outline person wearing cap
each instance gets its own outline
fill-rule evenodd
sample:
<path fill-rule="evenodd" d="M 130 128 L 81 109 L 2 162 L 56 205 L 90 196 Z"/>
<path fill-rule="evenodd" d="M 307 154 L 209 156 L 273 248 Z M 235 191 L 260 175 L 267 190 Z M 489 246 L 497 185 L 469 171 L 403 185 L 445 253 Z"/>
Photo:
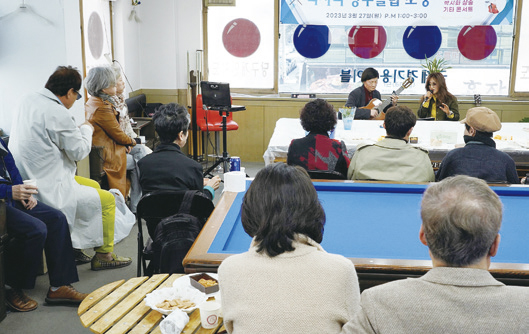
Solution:
<path fill-rule="evenodd" d="M 365 69 L 362 73 L 361 79 L 362 85 L 350 92 L 345 107 L 356 107 L 355 119 L 372 119 L 378 116 L 379 111 L 376 109 L 370 109 L 364 108 L 369 104 L 371 100 L 376 99 L 381 100 L 381 93 L 376 89 L 379 77 L 379 72 L 375 69 L 370 67 Z M 398 99 L 397 95 L 391 95 L 392 103 L 385 108 L 384 113 L 392 106 L 396 106 Z"/>
<path fill-rule="evenodd" d="M 514 161 L 509 155 L 496 149 L 496 145 L 493 139 L 493 133 L 501 129 L 501 123 L 496 113 L 490 109 L 485 107 L 476 107 L 468 110 L 466 118 L 460 122 L 465 124 L 464 140 L 466 144 L 464 147 L 451 150 L 444 158 L 436 175 L 436 180 L 439 181 L 451 176 L 458 175 L 466 175 L 476 177 L 484 180 L 490 183 L 507 183 L 516 184 L 520 183 L 517 173 Z"/>
<path fill-rule="evenodd" d="M 347 178 L 353 180 L 371 180 L 405 182 L 427 182 L 434 181 L 435 177 L 427 150 L 409 144 L 409 137 L 416 123 L 416 116 L 407 106 L 396 106 L 391 108 L 387 111 L 383 125 L 386 130 L 386 137 L 378 142 L 374 144 L 359 146 L 354 154 L 348 169 Z"/>

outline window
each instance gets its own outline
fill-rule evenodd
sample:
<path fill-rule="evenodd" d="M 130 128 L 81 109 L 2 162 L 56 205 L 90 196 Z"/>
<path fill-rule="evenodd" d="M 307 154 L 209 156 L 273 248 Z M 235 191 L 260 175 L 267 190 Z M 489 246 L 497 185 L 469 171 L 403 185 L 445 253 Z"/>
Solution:
<path fill-rule="evenodd" d="M 409 75 L 416 81 L 403 94 L 423 94 L 427 70 L 421 66 L 426 62 L 421 53 L 430 58 L 445 59 L 451 68 L 444 72 L 449 90 L 454 95 L 486 95 L 509 96 L 513 48 L 515 0 L 501 0 L 497 6 L 474 1 L 443 2 L 439 1 L 367 0 L 345 2 L 340 0 L 236 0 L 237 7 L 209 7 L 207 15 L 207 59 L 209 80 L 229 82 L 232 88 L 246 88 L 261 92 L 275 90 L 281 93 L 348 93 L 360 84 L 361 72 L 367 67 L 374 67 L 381 73 L 378 88 L 384 95 L 396 90 Z M 518 73 L 525 73 L 527 90 L 529 92 L 529 61 L 518 65 Z M 401 12 L 413 6 L 416 20 L 398 18 Z M 381 13 L 369 14 L 379 6 L 384 6 Z M 275 25 L 278 20 L 278 34 L 274 34 Z M 311 24 L 300 25 L 300 20 Z M 277 56 L 277 74 L 274 64 Z M 304 34 L 310 38 L 298 38 Z M 520 53 L 526 49 L 520 46 Z"/>
<path fill-rule="evenodd" d="M 351 4 L 322 0 L 301 0 L 302 6 L 293 7 L 289 2 L 281 7 L 287 14 L 281 12 L 280 35 L 278 57 L 278 84 L 279 92 L 346 93 L 359 86 L 362 71 L 367 67 L 374 67 L 380 72 L 380 78 L 378 88 L 383 94 L 389 94 L 400 87 L 402 82 L 411 75 L 415 82 L 404 94 L 423 94 L 428 71 L 420 65 L 425 63 L 425 53 L 429 53 L 428 58 L 444 58 L 451 68 L 444 72 L 449 90 L 454 95 L 508 95 L 512 52 L 513 31 L 514 27 L 512 23 L 513 1 L 507 0 L 502 8 L 498 8 L 500 13 L 504 10 L 503 19 L 494 25 L 474 26 L 455 26 L 453 22 L 465 22 L 464 20 L 452 21 L 446 26 L 400 26 L 387 19 L 377 20 L 373 18 L 364 22 L 384 22 L 385 26 L 321 25 L 328 28 L 328 50 L 321 56 L 312 58 L 308 55 L 303 54 L 303 47 L 296 46 L 296 40 L 299 36 L 300 18 L 312 22 L 326 23 L 343 22 L 361 22 L 361 14 L 347 9 Z M 379 3 L 387 5 L 380 15 L 390 15 L 392 2 L 383 0 L 370 3 L 371 8 Z M 324 49 L 325 40 L 312 41 L 312 47 Z M 493 23 L 494 14 L 485 8 L 485 12 L 481 14 Z M 394 1 L 395 7 L 407 10 L 405 1 Z M 316 5 L 319 11 L 327 11 L 325 17 L 311 12 Z M 353 1 L 359 9 L 368 2 Z M 415 54 L 415 58 L 410 55 L 417 49 L 423 51 Z M 479 5 L 475 4 L 471 9 L 477 12 Z M 428 12 L 416 14 L 427 17 Z M 444 6 L 440 0 L 435 6 Z M 420 1 L 415 1 L 420 11 Z M 429 4 L 432 8 L 435 4 L 430 0 Z M 434 39 L 438 45 L 430 45 Z M 295 13 L 296 9 L 305 12 Z M 314 38 L 309 34 L 307 39 Z M 400 20 L 406 23 L 410 20 Z M 529 87 L 529 73 L 527 79 Z M 298 19 L 292 19 L 297 15 Z"/>
<path fill-rule="evenodd" d="M 236 7 L 208 7 L 207 24 L 207 49 L 208 81 L 230 82 L 230 88 L 241 88 L 270 90 L 275 87 L 275 40 L 274 33 L 275 11 L 274 0 L 236 0 Z"/>

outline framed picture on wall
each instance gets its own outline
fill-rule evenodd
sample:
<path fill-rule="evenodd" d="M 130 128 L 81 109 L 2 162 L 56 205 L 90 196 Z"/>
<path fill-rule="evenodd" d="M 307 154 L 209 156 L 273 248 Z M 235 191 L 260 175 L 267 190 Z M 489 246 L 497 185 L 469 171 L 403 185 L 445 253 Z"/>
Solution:
<path fill-rule="evenodd" d="M 109 1 L 93 0 L 81 0 L 82 32 L 83 49 L 84 75 L 93 67 L 110 64 L 113 58 L 113 54 L 111 20 L 111 10 Z"/>

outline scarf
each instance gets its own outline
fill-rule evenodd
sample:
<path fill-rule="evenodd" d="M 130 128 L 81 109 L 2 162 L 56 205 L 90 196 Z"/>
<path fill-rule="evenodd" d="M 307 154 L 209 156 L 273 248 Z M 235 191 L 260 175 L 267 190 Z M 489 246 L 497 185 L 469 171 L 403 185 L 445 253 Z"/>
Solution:
<path fill-rule="evenodd" d="M 465 143 L 476 142 L 490 146 L 496 149 L 496 145 L 494 140 L 490 137 L 483 135 L 478 132 L 473 136 L 464 135 L 464 139 Z"/>

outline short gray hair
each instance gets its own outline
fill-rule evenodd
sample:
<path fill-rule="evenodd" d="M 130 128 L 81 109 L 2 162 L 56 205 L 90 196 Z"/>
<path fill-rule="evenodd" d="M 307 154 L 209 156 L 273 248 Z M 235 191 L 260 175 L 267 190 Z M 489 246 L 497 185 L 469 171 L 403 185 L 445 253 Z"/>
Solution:
<path fill-rule="evenodd" d="M 89 70 L 88 74 L 85 79 L 85 86 L 89 94 L 93 96 L 98 97 L 104 100 L 108 100 L 109 96 L 102 91 L 102 90 L 116 85 L 116 76 L 114 70 L 109 66 L 103 66 L 99 67 L 95 67 Z"/>
<path fill-rule="evenodd" d="M 441 182 L 433 184 L 425 191 L 421 205 L 421 213 L 423 228 L 429 249 L 434 256 L 443 261 L 449 266 L 460 267 L 468 266 L 477 262 L 487 255 L 501 227 L 502 215 L 502 204 L 498 196 L 483 180 L 463 175 L 446 178 Z"/>
<path fill-rule="evenodd" d="M 111 67 L 115 74 L 116 79 L 116 83 L 122 76 L 122 72 L 120 67 L 119 66 L 115 61 L 111 66 Z"/>

